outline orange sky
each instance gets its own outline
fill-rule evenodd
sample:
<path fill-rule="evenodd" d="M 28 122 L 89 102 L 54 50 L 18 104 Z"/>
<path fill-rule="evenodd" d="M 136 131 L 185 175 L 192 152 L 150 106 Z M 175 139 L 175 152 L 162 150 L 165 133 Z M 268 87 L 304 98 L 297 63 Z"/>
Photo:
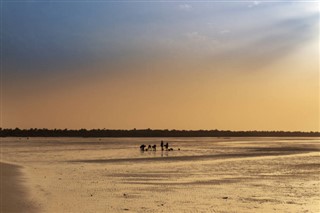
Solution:
<path fill-rule="evenodd" d="M 117 24 L 132 31 L 132 38 L 120 35 L 118 31 L 112 28 L 105 38 L 120 36 L 119 44 L 105 42 L 102 51 L 96 43 L 106 28 L 98 27 L 89 33 L 91 43 L 81 46 L 81 51 L 90 52 L 90 61 L 88 55 L 74 57 L 73 52 L 52 41 L 47 48 L 57 49 L 65 54 L 64 57 L 48 55 L 49 59 L 41 58 L 41 47 L 35 48 L 36 43 L 17 50 L 12 44 L 28 38 L 39 37 L 37 41 L 49 39 L 48 35 L 41 31 L 28 32 L 26 38 L 13 34 L 21 31 L 17 15 L 10 12 L 18 5 L 7 4 L 4 8 L 4 37 L 9 41 L 5 44 L 4 55 L 5 62 L 2 72 L 2 81 L 1 126 L 5 128 L 90 128 L 126 129 L 139 128 L 166 129 L 205 129 L 319 131 L 319 27 L 312 17 L 320 12 L 311 10 L 309 5 L 303 10 L 295 5 L 277 4 L 229 4 L 217 6 L 212 2 L 212 10 L 219 11 L 240 9 L 232 15 L 239 23 L 234 23 L 222 14 L 210 18 L 210 10 L 205 9 L 205 3 L 169 4 L 176 9 L 172 12 L 164 6 L 163 10 L 172 16 L 170 20 L 161 22 L 162 14 L 155 17 L 148 15 L 147 9 L 153 10 L 155 6 L 151 3 L 144 5 L 145 9 L 135 13 L 144 15 L 134 23 L 128 24 L 126 20 Z M 31 22 L 33 7 L 47 7 L 46 2 L 40 5 L 35 3 L 18 7 Z M 259 14 L 271 14 L 275 11 L 285 11 L 294 8 L 292 14 L 279 15 L 274 18 L 261 18 L 255 22 L 252 17 L 260 18 Z M 80 24 L 75 33 L 87 36 L 86 26 Z M 62 27 L 59 32 L 62 38 L 72 39 L 75 35 L 65 32 Z M 157 38 L 157 27 L 168 30 Z M 146 32 L 142 38 L 136 31 L 141 29 Z M 116 10 L 129 10 L 123 6 L 116 5 Z M 51 18 L 45 16 L 43 22 L 52 22 Z M 203 23 L 205 19 L 206 23 L 197 29 L 197 22 Z M 101 6 L 92 4 L 92 11 Z M 213 23 L 219 17 L 222 23 Z M 41 22 L 34 28 L 40 30 Z M 27 22 L 33 27 L 38 23 Z M 107 9 L 113 5 L 103 4 Z M 90 18 L 95 19 L 94 14 L 90 14 Z"/>

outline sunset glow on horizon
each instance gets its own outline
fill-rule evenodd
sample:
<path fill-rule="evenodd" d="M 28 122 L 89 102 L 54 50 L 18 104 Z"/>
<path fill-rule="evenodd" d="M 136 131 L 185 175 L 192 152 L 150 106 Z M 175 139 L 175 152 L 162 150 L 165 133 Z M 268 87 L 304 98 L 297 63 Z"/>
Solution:
<path fill-rule="evenodd" d="M 2 1 L 2 101 L 1 105 L 2 117 L 2 128 L 66 128 L 73 129 L 84 128 L 131 129 L 136 128 L 173 129 L 276 130 L 299 131 L 320 131 L 319 56 L 319 2 L 285 1 L 278 2 L 270 1 L 197 2 L 191 1 L 127 1 L 123 2 L 107 1 L 90 2 L 74 1 L 34 1 L 26 2 Z"/>

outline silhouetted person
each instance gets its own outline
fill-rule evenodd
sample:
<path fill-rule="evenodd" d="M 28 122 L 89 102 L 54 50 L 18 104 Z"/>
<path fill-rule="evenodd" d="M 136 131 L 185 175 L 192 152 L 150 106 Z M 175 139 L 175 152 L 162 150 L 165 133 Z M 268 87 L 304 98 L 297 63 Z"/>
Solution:
<path fill-rule="evenodd" d="M 143 144 L 140 146 L 140 150 L 143 151 L 145 150 L 143 149 L 147 146 Z"/>
<path fill-rule="evenodd" d="M 151 145 L 148 145 L 147 151 L 151 150 Z"/>
<path fill-rule="evenodd" d="M 161 142 L 161 146 L 160 144 L 161 148 L 162 152 L 164 150 L 163 147 L 164 145 L 162 140 Z"/>
<path fill-rule="evenodd" d="M 153 151 L 156 151 L 156 145 L 153 145 L 152 148 Z"/>
<path fill-rule="evenodd" d="M 167 150 L 168 150 L 169 144 L 167 142 L 164 146 L 166 149 Z"/>

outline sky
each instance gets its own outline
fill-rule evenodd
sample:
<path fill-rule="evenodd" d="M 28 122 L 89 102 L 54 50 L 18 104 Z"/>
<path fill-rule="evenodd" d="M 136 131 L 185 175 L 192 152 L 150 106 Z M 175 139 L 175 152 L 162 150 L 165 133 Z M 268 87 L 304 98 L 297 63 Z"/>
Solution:
<path fill-rule="evenodd" d="M 316 1 L 132 1 L 77 1 L 39 0 L 27 1 L 3 0 L 1 7 L 1 128 L 62 128 L 75 129 L 84 128 L 131 129 L 136 128 L 171 129 L 271 130 L 304 131 L 320 131 L 319 56 L 319 19 L 320 3 Z"/>

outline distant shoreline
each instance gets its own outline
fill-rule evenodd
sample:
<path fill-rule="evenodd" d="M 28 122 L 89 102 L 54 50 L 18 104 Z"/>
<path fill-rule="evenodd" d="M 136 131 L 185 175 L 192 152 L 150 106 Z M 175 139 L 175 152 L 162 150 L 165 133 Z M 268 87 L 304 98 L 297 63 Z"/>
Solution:
<path fill-rule="evenodd" d="M 92 138 L 115 137 L 181 137 L 223 137 L 221 138 L 230 137 L 320 137 L 320 132 L 312 132 L 290 131 L 241 131 L 219 130 L 161 130 L 143 129 L 121 130 L 95 129 L 88 130 L 84 129 L 75 130 L 63 129 L 18 129 L 20 128 L 12 129 L 0 129 L 0 137 L 79 137 Z"/>

